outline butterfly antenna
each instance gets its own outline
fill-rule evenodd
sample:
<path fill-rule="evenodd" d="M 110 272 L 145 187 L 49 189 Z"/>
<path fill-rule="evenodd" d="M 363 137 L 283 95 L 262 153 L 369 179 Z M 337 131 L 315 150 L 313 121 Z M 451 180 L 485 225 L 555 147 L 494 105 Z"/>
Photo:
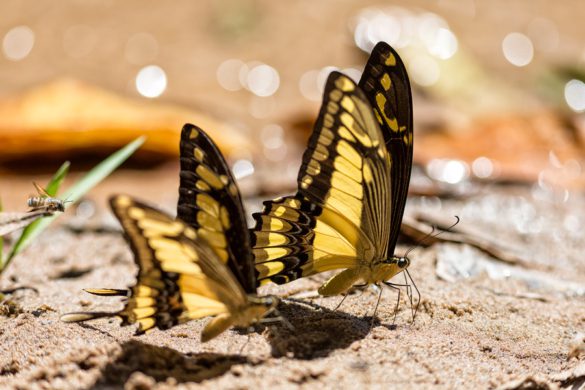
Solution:
<path fill-rule="evenodd" d="M 437 233 L 433 235 L 437 227 L 433 226 L 431 232 L 426 235 L 420 240 L 412 247 L 406 252 L 405 257 L 407 257 L 410 252 L 418 247 L 422 246 L 425 242 L 433 238 L 435 238 L 445 232 L 448 232 L 460 222 L 460 218 L 457 216 L 455 216 L 456 220 L 452 225 L 445 229 L 440 231 Z"/>

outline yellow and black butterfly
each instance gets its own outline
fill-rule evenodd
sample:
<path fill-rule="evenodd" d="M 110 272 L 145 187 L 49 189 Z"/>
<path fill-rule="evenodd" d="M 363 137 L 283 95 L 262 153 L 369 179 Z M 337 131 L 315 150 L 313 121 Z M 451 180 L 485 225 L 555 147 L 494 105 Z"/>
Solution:
<path fill-rule="evenodd" d="M 120 221 L 130 243 L 139 271 L 136 285 L 129 290 L 107 289 L 86 289 L 90 293 L 106 296 L 127 296 L 125 306 L 121 311 L 112 313 L 94 312 L 71 313 L 62 316 L 63 321 L 73 322 L 112 316 L 122 317 L 123 324 L 138 323 L 137 334 L 156 327 L 166 329 L 183 322 L 208 316 L 214 316 L 204 328 L 201 338 L 204 343 L 232 326 L 246 327 L 263 320 L 269 314 L 275 311 L 279 300 L 275 297 L 256 297 L 256 281 L 250 242 L 239 191 L 224 159 L 209 137 L 199 128 L 187 123 L 182 130 L 180 149 L 181 163 L 178 215 L 177 219 L 124 195 L 110 198 L 111 209 Z"/>
<path fill-rule="evenodd" d="M 326 296 L 344 293 L 359 282 L 378 285 L 386 282 L 400 272 L 406 271 L 410 263 L 409 258 L 394 255 L 408 190 L 412 162 L 413 130 L 411 91 L 406 70 L 397 53 L 387 43 L 379 42 L 374 49 L 358 85 L 342 73 L 332 72 L 326 83 L 323 103 L 303 158 L 298 178 L 298 191 L 296 195 L 265 202 L 263 211 L 254 215 L 256 225 L 251 235 L 259 284 L 270 281 L 280 284 L 325 271 L 343 269 L 319 288 L 319 293 Z"/>

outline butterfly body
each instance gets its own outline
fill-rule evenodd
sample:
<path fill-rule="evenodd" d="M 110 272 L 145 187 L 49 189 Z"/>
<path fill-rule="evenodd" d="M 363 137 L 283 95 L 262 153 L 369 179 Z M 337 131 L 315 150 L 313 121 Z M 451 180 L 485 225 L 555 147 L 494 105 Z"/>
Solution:
<path fill-rule="evenodd" d="M 349 268 L 333 276 L 318 289 L 319 294 L 326 296 L 337 295 L 345 293 L 351 288 L 356 285 L 367 285 L 372 284 L 377 285 L 382 282 L 389 280 L 408 267 L 409 262 L 407 258 L 395 256 L 387 260 L 369 262 L 365 260 L 360 261 L 359 267 Z"/>
<path fill-rule="evenodd" d="M 267 315 L 269 311 L 273 311 L 278 304 L 279 300 L 276 296 L 267 296 L 259 297 L 255 295 L 248 295 L 246 304 L 232 311 L 231 316 L 231 321 L 234 326 L 244 328 L 254 324 L 260 323 L 263 318 Z"/>

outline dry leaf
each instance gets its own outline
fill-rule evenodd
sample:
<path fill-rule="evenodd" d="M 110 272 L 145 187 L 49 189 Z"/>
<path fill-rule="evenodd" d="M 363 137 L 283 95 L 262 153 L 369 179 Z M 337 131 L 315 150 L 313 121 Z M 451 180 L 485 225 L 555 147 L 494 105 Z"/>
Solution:
<path fill-rule="evenodd" d="M 415 137 L 415 161 L 423 165 L 436 158 L 448 158 L 462 160 L 470 164 L 479 157 L 488 157 L 493 163 L 495 172 L 500 180 L 530 182 L 535 182 L 544 175 L 554 184 L 576 188 L 585 187 L 585 176 L 580 168 L 584 153 L 583 147 L 573 128 L 561 116 L 549 111 L 530 114 L 520 114 L 480 119 L 476 120 L 467 128 L 443 132 L 424 133 Z"/>
<path fill-rule="evenodd" d="M 141 135 L 147 135 L 147 140 L 139 152 L 172 157 L 177 156 L 181 128 L 186 123 L 193 123 L 202 128 L 212 136 L 224 153 L 228 155 L 235 150 L 250 150 L 252 143 L 235 129 L 201 112 L 185 108 L 142 99 L 130 99 L 77 80 L 63 79 L 43 85 L 17 96 L 0 99 L 0 144 L 2 148 L 0 155 L 0 162 L 25 158 L 34 154 L 61 154 L 84 153 L 89 150 L 106 152 L 117 149 Z"/>

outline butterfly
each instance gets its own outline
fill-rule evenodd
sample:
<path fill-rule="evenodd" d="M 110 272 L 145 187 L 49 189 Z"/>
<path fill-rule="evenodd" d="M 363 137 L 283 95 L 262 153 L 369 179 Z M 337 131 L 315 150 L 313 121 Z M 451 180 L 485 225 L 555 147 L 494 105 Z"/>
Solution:
<path fill-rule="evenodd" d="M 344 293 L 359 282 L 377 285 L 381 282 L 395 288 L 388 280 L 409 267 L 409 257 L 394 254 L 405 206 L 411 172 L 413 144 L 412 100 L 409 81 L 405 67 L 397 53 L 387 43 L 381 42 L 375 46 L 358 84 L 339 72 L 331 72 L 325 86 L 323 103 L 303 158 L 297 180 L 298 190 L 295 195 L 264 202 L 263 212 L 254 214 L 256 224 L 251 233 L 259 285 L 270 281 L 280 284 L 329 270 L 341 270 L 322 285 L 318 290 L 321 295 L 330 296 Z"/>
<path fill-rule="evenodd" d="M 240 195 L 234 179 L 223 157 L 211 139 L 200 128 L 186 123 L 182 130 L 180 145 L 180 181 L 177 219 L 125 195 L 114 196 L 110 200 L 111 208 L 125 231 L 139 269 L 136 285 L 129 290 L 107 289 L 86 289 L 90 293 L 103 296 L 126 296 L 125 308 L 115 313 L 91 312 L 70 313 L 62 316 L 62 320 L 69 322 L 83 321 L 96 318 L 117 316 L 122 318 L 123 324 L 138 323 L 137 334 L 156 328 L 164 329 L 191 320 L 214 315 L 202 331 L 201 341 L 208 341 L 232 326 L 245 327 L 264 321 L 269 314 L 277 311 L 278 299 L 272 296 L 260 297 L 256 296 L 256 278 L 248 232 Z"/>

